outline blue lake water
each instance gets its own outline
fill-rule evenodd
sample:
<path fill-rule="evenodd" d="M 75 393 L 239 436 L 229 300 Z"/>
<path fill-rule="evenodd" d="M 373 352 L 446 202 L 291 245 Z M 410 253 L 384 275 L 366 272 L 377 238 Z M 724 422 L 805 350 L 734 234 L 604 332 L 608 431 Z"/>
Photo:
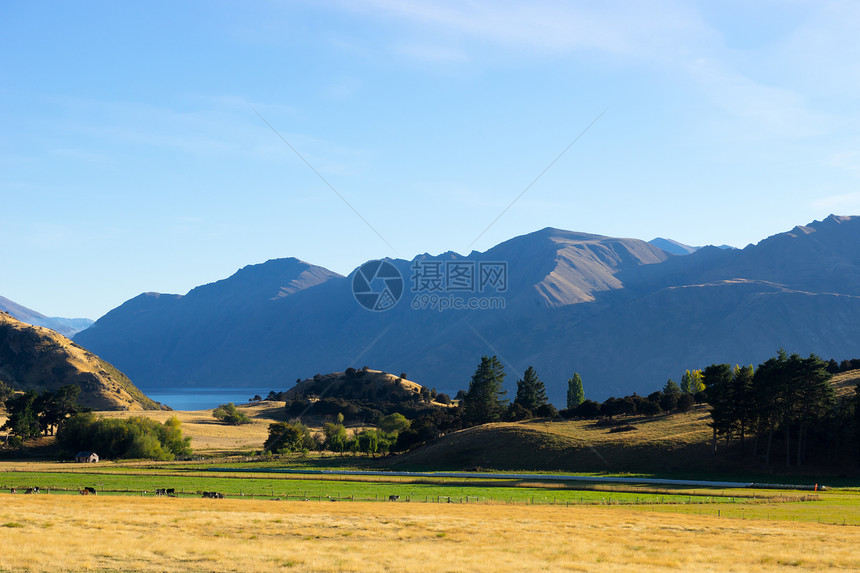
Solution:
<path fill-rule="evenodd" d="M 170 407 L 175 410 L 196 410 L 213 409 L 219 405 L 231 402 L 237 404 L 246 403 L 257 394 L 264 398 L 268 395 L 269 390 L 259 390 L 244 388 L 222 388 L 194 388 L 172 389 L 159 389 L 148 391 L 142 389 L 147 396 L 154 400 Z"/>

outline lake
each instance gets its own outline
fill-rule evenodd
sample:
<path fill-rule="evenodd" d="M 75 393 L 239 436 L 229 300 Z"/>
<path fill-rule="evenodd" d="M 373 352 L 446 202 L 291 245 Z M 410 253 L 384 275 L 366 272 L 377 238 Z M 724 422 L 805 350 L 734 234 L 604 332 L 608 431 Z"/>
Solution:
<path fill-rule="evenodd" d="M 199 387 L 197 388 L 169 389 L 155 389 L 151 391 L 141 390 L 151 399 L 168 406 L 175 410 L 196 410 L 213 409 L 219 405 L 231 402 L 238 404 L 247 403 L 253 396 L 258 394 L 265 399 L 270 390 L 258 390 L 246 388 L 226 388 L 222 387 L 212 388 Z"/>

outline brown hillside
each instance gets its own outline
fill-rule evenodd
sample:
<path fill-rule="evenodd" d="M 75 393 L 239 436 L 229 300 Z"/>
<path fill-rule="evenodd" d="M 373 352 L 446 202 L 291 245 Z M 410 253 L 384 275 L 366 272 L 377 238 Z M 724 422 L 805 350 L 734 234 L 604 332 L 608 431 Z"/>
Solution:
<path fill-rule="evenodd" d="M 77 384 L 81 389 L 79 404 L 98 410 L 152 410 L 159 409 L 158 405 L 139 390 L 125 375 L 110 364 L 52 330 L 24 323 L 0 311 L 0 378 L 19 390 L 53 391 L 65 384 Z"/>
<path fill-rule="evenodd" d="M 422 385 L 383 371 L 365 369 L 350 371 L 326 374 L 300 381 L 292 388 L 286 392 L 286 400 L 293 400 L 331 397 L 349 400 L 380 401 L 389 401 L 393 398 L 400 400 L 412 398 L 421 393 Z"/>

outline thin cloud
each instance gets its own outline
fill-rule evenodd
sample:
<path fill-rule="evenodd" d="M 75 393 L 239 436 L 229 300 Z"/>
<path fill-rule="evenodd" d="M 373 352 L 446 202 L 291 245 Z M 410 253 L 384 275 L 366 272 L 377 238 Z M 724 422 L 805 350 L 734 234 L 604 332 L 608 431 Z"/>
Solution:
<path fill-rule="evenodd" d="M 752 137 L 775 136 L 798 138 L 817 136 L 828 132 L 834 125 L 834 119 L 827 114 L 814 110 L 800 93 L 781 87 L 765 85 L 725 67 L 719 62 L 707 59 L 693 61 L 689 68 L 691 74 L 697 81 L 711 103 L 737 119 L 742 120 L 745 131 Z"/>

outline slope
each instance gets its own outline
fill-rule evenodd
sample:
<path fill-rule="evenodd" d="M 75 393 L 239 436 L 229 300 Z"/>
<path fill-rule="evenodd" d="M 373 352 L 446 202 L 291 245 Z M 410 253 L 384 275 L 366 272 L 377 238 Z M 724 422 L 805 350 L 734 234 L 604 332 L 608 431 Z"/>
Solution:
<path fill-rule="evenodd" d="M 146 396 L 130 382 L 128 378 L 110 364 L 49 329 L 24 323 L 0 311 L 0 377 L 18 390 L 55 390 L 64 384 L 75 384 L 82 388 L 78 403 L 87 407 L 104 410 L 145 410 L 159 409 L 158 405 Z"/>

